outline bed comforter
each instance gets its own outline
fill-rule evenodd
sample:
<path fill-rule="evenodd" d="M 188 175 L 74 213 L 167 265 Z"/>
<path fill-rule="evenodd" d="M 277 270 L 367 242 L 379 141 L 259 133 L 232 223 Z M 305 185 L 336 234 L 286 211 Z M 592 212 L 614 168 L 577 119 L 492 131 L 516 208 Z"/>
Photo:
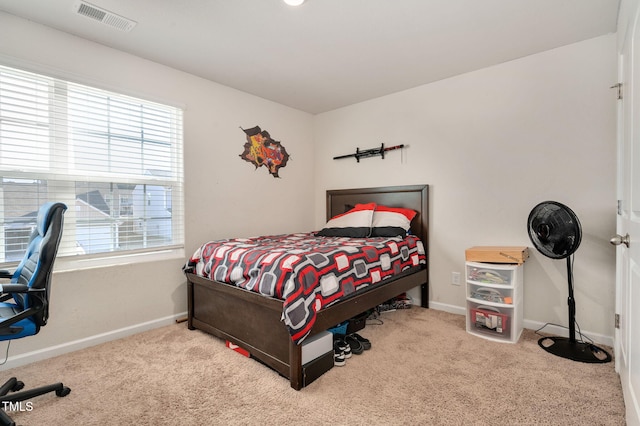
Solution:
<path fill-rule="evenodd" d="M 283 310 L 282 319 L 288 328 L 293 341 L 298 344 L 308 335 L 315 321 L 316 312 L 323 308 L 380 283 L 406 270 L 426 265 L 426 254 L 420 238 L 410 235 L 405 238 L 365 238 L 321 237 L 311 233 L 292 234 L 219 240 L 208 242 L 201 246 L 188 261 L 184 268 L 202 277 L 232 285 L 267 296 L 283 300 Z"/>

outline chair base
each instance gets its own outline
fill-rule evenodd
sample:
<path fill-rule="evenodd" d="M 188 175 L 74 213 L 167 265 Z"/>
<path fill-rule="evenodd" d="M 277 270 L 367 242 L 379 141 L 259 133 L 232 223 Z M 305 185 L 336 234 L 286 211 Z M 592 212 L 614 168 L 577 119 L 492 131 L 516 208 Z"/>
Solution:
<path fill-rule="evenodd" d="M 0 402 L 3 406 L 0 406 L 0 425 L 5 426 L 15 426 L 15 422 L 11 418 L 5 411 L 7 408 L 11 408 L 12 403 L 20 402 L 51 392 L 55 392 L 58 397 L 63 397 L 68 395 L 72 390 L 61 383 L 57 383 L 23 391 L 19 391 L 24 387 L 24 382 L 18 381 L 14 376 L 0 387 Z"/>

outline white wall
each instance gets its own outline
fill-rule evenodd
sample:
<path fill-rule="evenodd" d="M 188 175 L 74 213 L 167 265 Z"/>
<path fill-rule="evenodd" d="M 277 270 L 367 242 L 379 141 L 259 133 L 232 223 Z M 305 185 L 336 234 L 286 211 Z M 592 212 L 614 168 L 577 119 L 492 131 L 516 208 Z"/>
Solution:
<path fill-rule="evenodd" d="M 613 332 L 615 269 L 615 250 L 607 241 L 615 232 L 616 193 L 615 188 L 615 92 L 608 88 L 616 82 L 615 34 L 578 43 L 315 116 L 316 196 L 316 225 L 324 222 L 324 193 L 326 189 L 408 184 L 430 184 L 430 298 L 433 306 L 460 312 L 465 305 L 464 287 L 451 285 L 451 271 L 464 271 L 465 249 L 477 245 L 529 245 L 531 256 L 525 265 L 524 319 L 529 327 L 550 322 L 564 325 L 568 324 L 566 262 L 548 259 L 532 248 L 526 230 L 527 215 L 538 202 L 554 200 L 567 204 L 577 213 L 583 225 L 583 241 L 575 257 L 575 285 L 578 321 L 582 329 L 603 336 L 609 343 Z M 408 148 L 388 153 L 386 159 L 332 160 L 332 156 L 378 146 L 383 142 L 388 145 L 406 144 Z"/>
<path fill-rule="evenodd" d="M 33 351 L 73 348 L 130 332 L 162 322 L 172 321 L 173 317 L 186 312 L 186 284 L 181 268 L 188 256 L 203 242 L 217 238 L 309 230 L 313 224 L 313 180 L 312 115 L 259 98 L 6 14 L 0 13 L 0 63 L 32 69 L 136 96 L 185 107 L 184 138 L 186 248 L 184 254 L 167 259 L 140 264 L 75 271 L 56 272 L 54 276 L 50 322 L 37 336 L 12 343 L 10 354 L 12 359 Z M 280 170 L 280 179 L 273 178 L 264 167 L 257 169 L 240 158 L 246 136 L 240 128 L 249 128 L 259 125 L 285 146 L 291 157 L 286 167 Z"/>
<path fill-rule="evenodd" d="M 19 65 L 153 100 L 185 106 L 185 167 L 186 257 L 206 239 L 308 230 L 324 224 L 326 189 L 424 183 L 431 184 L 430 285 L 432 306 L 463 310 L 465 288 L 450 285 L 450 273 L 464 269 L 464 249 L 473 245 L 530 245 L 525 227 L 529 210 L 540 201 L 554 199 L 572 206 L 582 220 L 584 235 L 575 263 L 577 317 L 582 328 L 605 336 L 613 336 L 614 251 L 606 241 L 615 230 L 615 99 L 609 88 L 615 81 L 615 36 L 601 37 L 326 113 L 316 117 L 11 16 L 0 13 L 0 61 L 9 65 Z M 180 268 L 185 256 L 142 264 L 55 273 L 50 324 L 37 336 L 13 343 L 11 358 L 37 351 L 60 351 L 167 321 L 187 310 L 185 283 Z M 556 322 L 566 324 L 566 278 L 564 262 L 547 259 L 533 250 L 525 268 L 525 319 L 532 323 Z M 239 127 L 246 128 L 260 124 L 286 147 L 292 158 L 276 179 L 239 158 L 245 136 Z M 408 148 L 388 154 L 387 159 L 332 160 L 333 156 L 380 145 L 407 144 Z"/>

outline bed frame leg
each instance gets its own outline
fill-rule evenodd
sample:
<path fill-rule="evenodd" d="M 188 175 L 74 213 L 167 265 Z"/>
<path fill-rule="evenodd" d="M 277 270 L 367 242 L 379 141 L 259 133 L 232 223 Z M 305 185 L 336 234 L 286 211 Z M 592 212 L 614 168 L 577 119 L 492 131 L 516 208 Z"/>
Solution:
<path fill-rule="evenodd" d="M 301 345 L 296 345 L 291 339 L 289 342 L 289 354 L 290 376 L 290 381 L 291 387 L 297 390 L 302 389 L 303 385 L 302 369 L 301 358 L 302 353 L 301 349 Z"/>
<path fill-rule="evenodd" d="M 189 279 L 187 282 L 188 308 L 187 326 L 189 330 L 195 330 L 195 327 L 193 325 L 193 318 L 194 312 L 193 313 L 194 304 L 194 285 Z"/>
<path fill-rule="evenodd" d="M 428 282 L 426 283 L 421 285 L 421 306 L 425 308 L 429 308 L 429 299 Z"/>

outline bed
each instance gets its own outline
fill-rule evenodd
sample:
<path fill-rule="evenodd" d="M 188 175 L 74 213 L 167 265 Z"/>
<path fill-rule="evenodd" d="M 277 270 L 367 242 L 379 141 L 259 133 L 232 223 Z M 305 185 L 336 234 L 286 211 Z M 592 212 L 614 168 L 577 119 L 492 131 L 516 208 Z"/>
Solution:
<path fill-rule="evenodd" d="M 188 300 L 188 328 L 201 330 L 223 339 L 247 351 L 250 355 L 288 379 L 294 389 L 299 390 L 303 387 L 302 346 L 295 343 L 289 329 L 283 322 L 283 301 L 197 275 L 192 269 L 186 269 Z M 359 204 L 374 203 L 381 205 L 411 209 L 418 212 L 411 222 L 411 233 L 421 240 L 428 260 L 428 185 L 400 186 L 354 189 L 328 190 L 326 194 L 326 210 L 327 220 L 341 214 Z M 356 292 L 348 298 L 321 309 L 315 315 L 313 325 L 304 337 L 310 336 L 330 328 L 413 288 L 420 287 L 421 307 L 428 308 L 428 267 L 428 263 L 403 272 L 365 291 Z"/>

